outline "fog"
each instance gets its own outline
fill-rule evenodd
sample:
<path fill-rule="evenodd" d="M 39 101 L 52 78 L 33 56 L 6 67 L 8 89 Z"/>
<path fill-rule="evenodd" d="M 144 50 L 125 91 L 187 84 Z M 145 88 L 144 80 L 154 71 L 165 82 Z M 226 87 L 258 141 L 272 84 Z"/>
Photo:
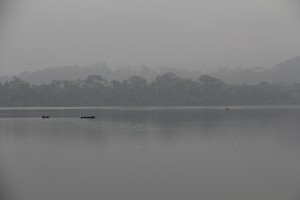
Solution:
<path fill-rule="evenodd" d="M 85 65 L 105 60 L 110 66 L 115 67 L 122 65 L 138 65 L 142 64 L 154 67 L 173 67 L 198 70 L 225 67 L 252 67 L 257 66 L 270 67 L 289 58 L 300 55 L 300 30 L 298 10 L 296 3 L 288 0 L 184 0 L 100 0 L 31 0 L 23 1 L 11 0 L 1 4 L 0 15 L 1 19 L 0 40 L 0 74 L 15 74 L 24 71 L 66 65 Z"/>

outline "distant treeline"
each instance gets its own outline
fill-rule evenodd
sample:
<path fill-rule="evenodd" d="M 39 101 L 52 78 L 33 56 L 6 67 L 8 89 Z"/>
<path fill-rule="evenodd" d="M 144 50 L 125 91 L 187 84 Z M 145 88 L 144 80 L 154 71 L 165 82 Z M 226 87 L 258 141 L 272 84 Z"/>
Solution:
<path fill-rule="evenodd" d="M 16 77 L 11 81 L 0 84 L 0 106 L 4 107 L 7 106 L 193 106 L 216 105 L 264 105 L 287 104 L 300 104 L 300 84 L 287 85 L 281 84 L 270 84 L 265 82 L 255 85 L 226 85 L 223 81 L 208 75 L 201 75 L 197 81 L 179 77 L 173 73 L 165 73 L 156 77 L 154 81 L 148 82 L 145 78 L 138 76 L 133 76 L 128 79 L 121 81 L 116 80 L 108 81 L 99 75 L 90 75 L 86 80 L 68 81 L 53 81 L 49 84 L 37 85 L 32 85 Z"/>
<path fill-rule="evenodd" d="M 73 81 L 78 79 L 83 80 L 87 78 L 89 74 L 100 75 L 109 81 L 115 80 L 122 81 L 133 76 L 140 76 L 144 78 L 149 82 L 155 81 L 156 76 L 169 72 L 173 73 L 180 77 L 183 77 L 197 81 L 198 77 L 203 74 L 203 71 L 199 71 L 202 67 L 200 65 L 198 70 L 187 70 L 189 66 L 182 66 L 181 68 L 167 67 L 161 67 L 153 68 L 145 65 L 135 66 L 122 66 L 113 68 L 104 62 L 93 64 L 91 64 L 84 67 L 78 66 L 60 66 L 52 68 L 53 67 L 37 70 L 24 72 L 15 76 L 31 84 L 39 85 L 46 84 L 51 84 L 53 80 L 66 80 Z M 227 68 L 223 68 L 207 71 L 205 73 L 222 80 L 227 84 L 258 84 L 263 81 L 267 82 L 280 84 L 281 83 L 291 84 L 300 83 L 300 56 L 298 56 L 276 65 L 276 66 L 269 68 L 258 67 L 250 68 L 243 68 L 239 67 L 233 68 L 231 67 Z M 5 75 L 1 75 L 0 78 L 0 82 L 4 83 L 13 80 L 13 77 Z"/>

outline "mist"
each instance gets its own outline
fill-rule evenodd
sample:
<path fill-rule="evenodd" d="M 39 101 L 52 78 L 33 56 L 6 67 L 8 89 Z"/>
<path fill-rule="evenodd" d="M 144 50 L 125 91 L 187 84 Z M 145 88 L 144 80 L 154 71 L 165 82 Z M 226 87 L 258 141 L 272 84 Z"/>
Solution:
<path fill-rule="evenodd" d="M 150 200 L 154 199 L 259 200 L 300 200 L 300 134 L 300 49 L 299 0 L 0 0 L 0 200 L 62 199 L 67 200 L 98 199 Z"/>
<path fill-rule="evenodd" d="M 122 65 L 132 65 L 136 66 L 143 64 L 154 68 L 161 67 L 172 67 L 197 70 L 204 70 L 225 67 L 240 67 L 245 68 L 259 66 L 270 67 L 289 58 L 300 55 L 300 34 L 299 17 L 296 3 L 292 1 L 280 0 L 219 0 L 213 1 L 203 0 L 199 1 L 189 0 L 184 1 L 174 0 L 154 0 L 150 1 L 142 0 L 104 0 L 100 1 L 92 0 L 30 0 L 21 3 L 12 1 L 0 4 L 1 18 L 0 42 L 0 74 L 17 74 L 22 72 L 51 67 L 69 65 L 79 65 L 83 66 L 105 60 L 111 67 L 118 67 Z"/>

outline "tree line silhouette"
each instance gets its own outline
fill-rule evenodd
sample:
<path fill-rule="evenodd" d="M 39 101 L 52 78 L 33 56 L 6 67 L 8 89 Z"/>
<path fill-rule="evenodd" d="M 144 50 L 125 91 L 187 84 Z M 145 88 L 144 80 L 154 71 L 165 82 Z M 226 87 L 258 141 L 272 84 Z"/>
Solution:
<path fill-rule="evenodd" d="M 255 85 L 229 85 L 214 77 L 207 75 L 201 75 L 197 81 L 179 77 L 173 73 L 165 73 L 156 77 L 154 81 L 148 82 L 145 78 L 138 76 L 133 76 L 128 79 L 121 81 L 116 80 L 108 81 L 99 75 L 90 75 L 86 80 L 68 81 L 54 81 L 50 84 L 36 85 L 32 85 L 16 77 L 12 80 L 4 83 L 0 83 L 0 107 L 21 106 L 83 106 L 194 106 L 217 105 L 269 105 L 292 104 L 300 104 L 300 84 L 287 85 L 283 84 L 270 84 L 265 82 Z"/>

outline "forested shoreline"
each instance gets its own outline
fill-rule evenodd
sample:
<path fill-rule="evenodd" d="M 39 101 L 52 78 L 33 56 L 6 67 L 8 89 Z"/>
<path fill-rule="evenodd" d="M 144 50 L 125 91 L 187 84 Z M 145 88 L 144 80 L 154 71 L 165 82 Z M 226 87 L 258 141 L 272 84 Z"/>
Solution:
<path fill-rule="evenodd" d="M 300 84 L 287 85 L 283 84 L 270 84 L 265 82 L 255 85 L 229 85 L 218 79 L 208 75 L 201 75 L 197 81 L 179 77 L 173 73 L 166 73 L 158 76 L 154 81 L 148 82 L 145 78 L 138 76 L 132 76 L 131 78 L 121 81 L 114 80 L 109 82 L 99 75 L 90 75 L 86 80 L 68 81 L 54 81 L 50 84 L 36 85 L 32 85 L 16 77 L 11 81 L 0 84 L 0 106 L 3 107 L 35 107 L 66 106 L 70 107 L 83 106 L 195 106 L 220 105 L 300 105 Z"/>

